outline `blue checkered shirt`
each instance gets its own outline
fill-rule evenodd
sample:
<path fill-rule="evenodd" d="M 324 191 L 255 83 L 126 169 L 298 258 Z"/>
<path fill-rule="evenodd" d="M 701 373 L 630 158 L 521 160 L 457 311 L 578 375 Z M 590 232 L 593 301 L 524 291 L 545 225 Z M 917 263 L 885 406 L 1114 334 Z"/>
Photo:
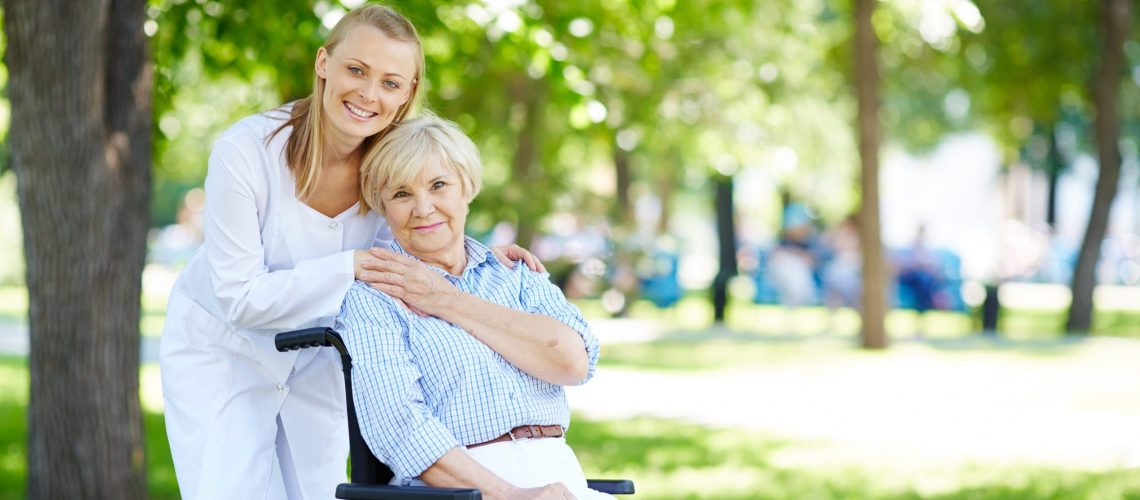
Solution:
<path fill-rule="evenodd" d="M 570 416 L 564 388 L 528 375 L 459 327 L 437 318 L 418 316 L 388 296 L 358 281 L 350 288 L 336 324 L 353 359 L 353 394 L 362 435 L 373 453 L 395 472 L 394 484 L 408 484 L 452 448 L 484 442 L 496 438 L 521 425 L 559 425 L 568 429 Z M 462 291 L 513 309 L 550 316 L 570 326 L 582 336 L 589 360 L 588 373 L 582 384 L 594 375 L 600 347 L 577 307 L 567 301 L 560 290 L 543 274 L 538 274 L 517 263 L 512 270 L 500 263 L 486 246 L 466 238 L 467 266 L 459 277 L 433 267 Z M 391 248 L 398 253 L 408 254 L 394 241 Z"/>

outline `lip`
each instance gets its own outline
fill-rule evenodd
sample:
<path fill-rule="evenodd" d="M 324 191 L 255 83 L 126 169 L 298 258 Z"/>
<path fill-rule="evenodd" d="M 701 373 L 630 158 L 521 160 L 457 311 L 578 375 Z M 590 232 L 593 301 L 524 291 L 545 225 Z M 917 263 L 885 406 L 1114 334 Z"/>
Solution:
<path fill-rule="evenodd" d="M 366 122 L 378 116 L 378 113 L 370 111 L 364 108 L 348 102 L 344 101 L 342 106 L 349 117 L 356 121 L 361 122 Z M 362 117 L 358 115 L 351 110 L 349 106 L 371 113 L 373 114 L 368 117 Z"/>
<path fill-rule="evenodd" d="M 438 223 L 427 225 L 421 226 L 417 226 L 412 229 L 423 232 L 431 231 L 442 226 L 445 222 L 438 222 Z"/>

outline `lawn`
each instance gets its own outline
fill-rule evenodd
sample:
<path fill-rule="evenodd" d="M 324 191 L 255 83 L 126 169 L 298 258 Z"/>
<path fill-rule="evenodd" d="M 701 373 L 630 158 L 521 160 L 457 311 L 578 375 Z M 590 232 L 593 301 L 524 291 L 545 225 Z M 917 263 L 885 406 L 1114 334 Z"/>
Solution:
<path fill-rule="evenodd" d="M 821 307 L 804 307 L 793 311 L 776 305 L 758 304 L 736 297 L 728 306 L 724 327 L 733 331 L 781 337 L 800 337 L 826 335 L 854 337 L 859 330 L 859 315 L 853 309 L 839 309 L 833 312 Z M 895 309 L 888 312 L 885 326 L 890 337 L 902 339 L 913 338 L 918 331 L 925 338 L 954 338 L 974 335 L 981 330 L 980 313 L 975 310 L 965 312 L 929 311 L 921 316 L 912 310 Z M 671 331 L 706 331 L 713 327 L 713 308 L 706 293 L 691 292 L 670 308 L 661 309 L 644 300 L 635 301 L 629 308 L 627 317 L 666 324 Z M 1059 337 L 1064 331 L 1067 309 L 1016 308 L 1004 307 L 1000 311 L 997 331 L 1003 337 L 1016 340 Z M 1095 313 L 1091 334 L 1140 338 L 1140 309 L 1098 309 Z M 599 300 L 584 299 L 575 301 L 587 318 L 609 318 Z"/>
<path fill-rule="evenodd" d="M 967 464 L 948 470 L 944 468 L 904 473 L 825 464 L 807 466 L 782 464 L 778 452 L 793 445 L 805 445 L 781 437 L 729 428 L 711 428 L 679 421 L 648 418 L 613 420 L 590 420 L 576 416 L 568 438 L 592 478 L 629 478 L 636 481 L 639 494 L 634 498 L 718 498 L 874 498 L 891 499 L 932 498 L 1008 499 L 1023 498 L 1140 498 L 1140 470 L 1091 472 L 1019 467 L 985 468 Z M 21 358 L 0 358 L 0 500 L 24 498 L 27 383 L 26 362 Z M 142 370 L 142 378 L 148 460 L 147 475 L 151 498 L 178 498 L 161 415 L 155 409 L 156 370 L 150 365 Z"/>
<path fill-rule="evenodd" d="M 724 326 L 733 331 L 779 337 L 798 337 L 826 335 L 855 337 L 859 329 L 859 316 L 855 310 L 841 309 L 831 312 L 821 307 L 805 307 L 793 312 L 776 305 L 756 304 L 737 296 L 729 305 Z M 962 312 L 930 311 L 921 316 L 910 310 L 891 310 L 886 317 L 887 334 L 896 339 L 907 339 L 919 332 L 926 338 L 957 338 L 972 335 L 981 329 L 978 311 Z M 628 317 L 661 323 L 676 331 L 706 331 L 713 326 L 713 310 L 706 293 L 690 292 L 671 308 L 662 309 L 645 300 L 635 301 L 629 308 Z M 1067 313 L 1066 309 L 1035 309 L 1006 307 L 1001 310 L 998 329 L 1002 337 L 1015 340 L 1049 338 L 1055 338 L 1063 332 Z M 149 337 L 159 337 L 161 331 L 166 303 L 166 294 L 176 275 L 172 271 L 149 267 L 144 276 L 141 325 L 142 334 Z M 1140 309 L 1099 309 L 1094 316 L 1092 335 L 1140 337 Z M 28 300 L 24 287 L 0 287 L 0 323 L 26 324 Z M 596 299 L 583 299 L 575 301 L 588 318 L 606 318 L 610 316 Z"/>

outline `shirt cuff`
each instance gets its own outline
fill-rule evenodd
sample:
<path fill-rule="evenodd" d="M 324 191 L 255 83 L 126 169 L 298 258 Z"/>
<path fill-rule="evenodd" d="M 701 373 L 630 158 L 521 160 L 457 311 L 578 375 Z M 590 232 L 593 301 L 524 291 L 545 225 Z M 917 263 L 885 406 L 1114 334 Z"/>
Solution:
<path fill-rule="evenodd" d="M 391 466 L 400 485 L 407 485 L 424 471 L 435 463 L 451 449 L 457 447 L 458 443 L 452 434 L 437 420 L 433 418 L 428 418 L 423 421 L 419 428 L 413 430 L 394 448 Z"/>

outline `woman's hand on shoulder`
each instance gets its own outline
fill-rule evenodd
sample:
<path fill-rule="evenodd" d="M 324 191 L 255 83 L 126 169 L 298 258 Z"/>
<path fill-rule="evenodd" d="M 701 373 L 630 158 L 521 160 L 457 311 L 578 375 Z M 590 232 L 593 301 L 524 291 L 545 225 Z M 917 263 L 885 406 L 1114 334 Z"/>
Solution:
<path fill-rule="evenodd" d="M 530 252 L 516 244 L 494 246 L 490 248 L 498 260 L 509 268 L 513 268 L 515 261 L 521 259 L 532 270 L 538 272 L 546 272 L 546 269 L 540 260 Z"/>
<path fill-rule="evenodd" d="M 450 306 L 456 295 L 462 292 L 450 283 L 440 274 L 432 270 L 425 264 L 407 256 L 385 249 L 373 248 L 366 251 L 358 250 L 357 254 L 364 252 L 365 256 L 359 256 L 357 278 L 368 283 L 372 287 L 400 301 L 412 311 L 422 316 L 438 316 L 440 312 Z"/>

